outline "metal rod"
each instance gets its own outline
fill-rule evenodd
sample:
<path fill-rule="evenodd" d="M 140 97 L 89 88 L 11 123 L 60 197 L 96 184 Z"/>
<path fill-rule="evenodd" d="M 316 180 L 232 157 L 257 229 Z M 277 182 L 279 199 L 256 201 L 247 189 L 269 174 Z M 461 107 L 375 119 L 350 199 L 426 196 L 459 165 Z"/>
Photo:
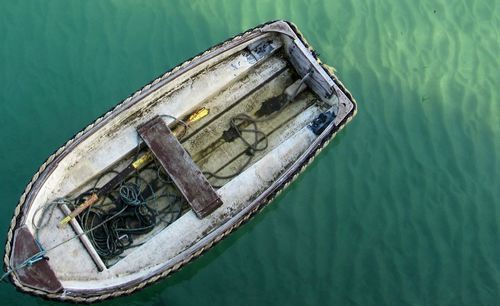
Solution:
<path fill-rule="evenodd" d="M 107 269 L 106 265 L 104 263 L 95 249 L 89 239 L 76 219 L 72 218 L 69 222 L 76 233 L 79 237 L 80 240 L 86 249 L 96 265 L 99 272 L 101 272 Z M 62 211 L 66 215 L 70 215 L 71 211 L 65 203 L 60 206 Z"/>

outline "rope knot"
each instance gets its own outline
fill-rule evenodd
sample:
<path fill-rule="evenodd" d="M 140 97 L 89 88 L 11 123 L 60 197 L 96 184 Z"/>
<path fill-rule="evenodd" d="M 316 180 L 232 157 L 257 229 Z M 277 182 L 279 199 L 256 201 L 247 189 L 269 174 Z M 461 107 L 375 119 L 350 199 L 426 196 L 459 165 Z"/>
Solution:
<path fill-rule="evenodd" d="M 143 204 L 144 202 L 141 195 L 140 188 L 137 184 L 131 183 L 126 183 L 119 187 L 119 193 L 121 198 L 126 204 L 136 206 Z"/>
<path fill-rule="evenodd" d="M 247 151 L 246 149 L 246 155 L 250 156 L 254 156 L 255 154 L 255 149 L 251 147 L 248 147 Z"/>
<path fill-rule="evenodd" d="M 27 266 L 29 267 L 40 261 L 41 261 L 41 260 L 46 258 L 43 252 L 42 254 L 40 254 L 34 257 L 27 260 L 26 265 Z"/>

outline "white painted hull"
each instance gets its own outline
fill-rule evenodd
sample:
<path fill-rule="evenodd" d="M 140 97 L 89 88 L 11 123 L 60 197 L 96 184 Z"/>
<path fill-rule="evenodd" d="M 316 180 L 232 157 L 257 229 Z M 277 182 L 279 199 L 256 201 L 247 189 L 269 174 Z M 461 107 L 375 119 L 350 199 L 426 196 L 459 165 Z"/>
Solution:
<path fill-rule="evenodd" d="M 10 275 L 14 284 L 23 291 L 48 298 L 80 302 L 91 302 L 130 293 L 170 274 L 205 251 L 251 217 L 291 182 L 319 151 L 355 114 L 356 106 L 352 97 L 334 75 L 317 60 L 293 25 L 283 21 L 279 21 L 261 26 L 234 38 L 173 69 L 130 97 L 78 134 L 44 163 L 27 188 L 16 210 L 10 229 L 6 248 L 5 263 L 12 271 Z M 138 145 L 137 127 L 159 114 L 182 118 L 202 106 L 211 110 L 208 117 L 192 125 L 180 142 L 201 170 L 222 175 L 234 172 L 245 164 L 244 145 L 219 140 L 231 117 L 239 113 L 256 114 L 264 101 L 281 93 L 306 74 L 305 69 L 314 70 L 313 77 L 306 80 L 307 89 L 277 115 L 258 124 L 268 137 L 268 148 L 256 154 L 238 175 L 226 180 L 211 178 L 209 183 L 220 187 L 216 191 L 223 204 L 209 215 L 200 220 L 191 209 L 167 227 L 154 229 L 141 245 L 127 251 L 121 259 L 109 266 L 99 266 L 80 239 L 71 239 L 76 233 L 71 227 L 60 229 L 56 225 L 64 216 L 63 212 L 56 209 L 45 227 L 38 231 L 33 225 L 38 219 L 37 209 L 58 198 L 72 196 L 89 188 L 99 175 L 111 168 L 120 170 L 129 164 Z M 16 268 L 33 253 L 16 238 L 22 231 L 23 239 L 37 236 L 51 261 L 42 260 L 29 267 Z M 310 125 L 321 113 L 334 110 L 336 118 L 320 133 L 314 133 Z M 252 47 L 264 41 L 271 42 L 271 51 L 261 54 L 255 53 Z M 52 273 L 44 280 L 33 280 L 31 276 L 48 270 Z M 166 123 L 173 124 L 173 120 L 166 119 Z"/>

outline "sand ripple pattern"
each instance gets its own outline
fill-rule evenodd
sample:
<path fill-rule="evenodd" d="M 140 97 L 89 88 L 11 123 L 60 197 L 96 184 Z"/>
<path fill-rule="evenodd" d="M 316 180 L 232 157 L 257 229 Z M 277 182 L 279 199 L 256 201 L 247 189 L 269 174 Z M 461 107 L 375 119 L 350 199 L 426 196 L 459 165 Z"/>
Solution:
<path fill-rule="evenodd" d="M 393 0 L 389 1 L 287 1 L 283 0 L 163 1 L 93 0 L 4 2 L 0 11 L 0 140 L 0 162 L 1 225 L 5 233 L 18 198 L 33 173 L 49 154 L 96 117 L 162 72 L 224 39 L 267 20 L 285 18 L 295 22 L 324 61 L 336 67 L 340 77 L 359 101 L 359 115 L 331 144 L 296 183 L 252 221 L 199 260 L 171 278 L 119 302 L 135 305 L 492 305 L 500 302 L 500 97 L 498 91 L 500 80 L 500 6 L 498 1 Z M 33 299 L 2 285 L 0 299 L 19 305 L 35 303 Z"/>

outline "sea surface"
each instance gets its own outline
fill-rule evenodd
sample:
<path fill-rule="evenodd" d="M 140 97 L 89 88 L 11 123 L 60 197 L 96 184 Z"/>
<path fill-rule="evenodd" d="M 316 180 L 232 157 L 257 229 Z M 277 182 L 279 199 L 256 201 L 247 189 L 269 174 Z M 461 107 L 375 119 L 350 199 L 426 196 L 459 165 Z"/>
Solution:
<path fill-rule="evenodd" d="M 279 18 L 293 21 L 325 62 L 335 67 L 341 80 L 357 99 L 359 111 L 354 120 L 340 133 L 296 182 L 257 217 L 195 262 L 169 278 L 132 295 L 103 303 L 103 305 L 490 305 L 500 304 L 500 2 L 492 0 L 464 1 L 427 0 L 245 1 L 190 1 L 74 0 L 0 1 L 0 233 L 5 236 L 18 198 L 42 161 L 87 124 L 158 75 L 215 44 L 260 23 Z M 0 284 L 0 303 L 6 305 L 48 305 L 53 303 L 19 293 L 10 284 Z"/>

